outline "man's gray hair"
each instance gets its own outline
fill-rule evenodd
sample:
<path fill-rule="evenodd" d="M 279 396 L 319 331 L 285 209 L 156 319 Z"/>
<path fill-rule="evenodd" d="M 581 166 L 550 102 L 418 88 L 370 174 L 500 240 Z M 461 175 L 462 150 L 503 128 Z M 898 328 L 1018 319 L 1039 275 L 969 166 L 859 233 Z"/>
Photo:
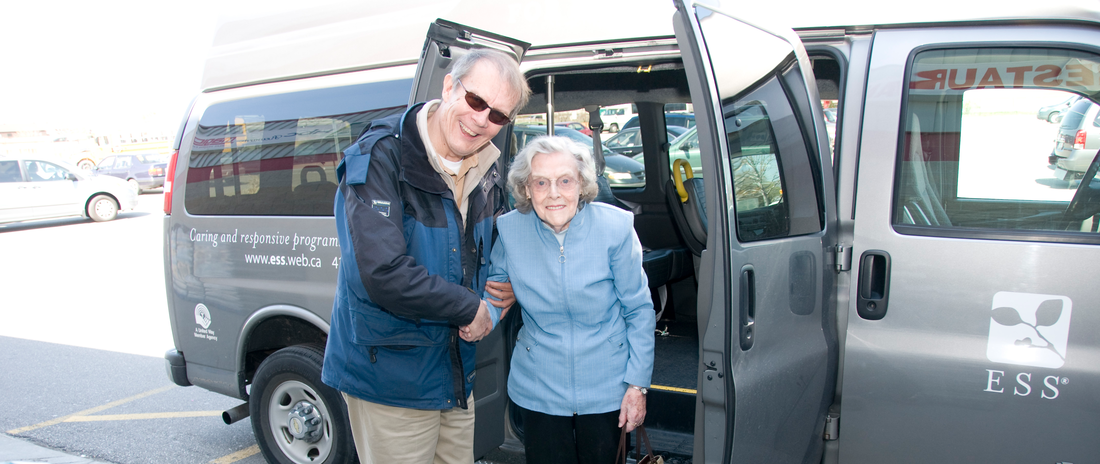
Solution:
<path fill-rule="evenodd" d="M 480 48 L 471 50 L 454 61 L 450 74 L 454 78 L 461 79 L 465 77 L 478 62 L 484 61 L 496 68 L 502 81 L 506 83 L 518 94 L 517 105 L 508 116 L 513 117 L 525 107 L 530 98 L 531 92 L 525 77 L 520 70 L 516 60 L 502 52 L 490 49 Z"/>
<path fill-rule="evenodd" d="M 508 187 L 515 201 L 515 208 L 525 214 L 531 211 L 533 206 L 531 200 L 527 195 L 527 188 L 532 170 L 532 161 L 537 154 L 563 153 L 571 155 L 575 159 L 580 184 L 578 209 L 595 199 L 598 193 L 597 175 L 595 171 L 595 163 L 589 147 L 563 136 L 540 136 L 527 143 L 512 162 L 508 175 Z"/>

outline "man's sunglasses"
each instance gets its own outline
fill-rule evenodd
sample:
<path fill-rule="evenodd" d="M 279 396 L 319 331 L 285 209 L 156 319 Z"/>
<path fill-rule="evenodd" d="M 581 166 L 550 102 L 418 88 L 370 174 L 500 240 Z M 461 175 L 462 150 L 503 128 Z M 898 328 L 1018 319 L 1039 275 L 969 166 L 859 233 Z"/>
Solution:
<path fill-rule="evenodd" d="M 479 112 L 489 109 L 488 120 L 493 123 L 501 126 L 511 123 L 511 118 L 502 112 L 489 106 L 486 101 L 479 96 L 471 92 L 467 88 L 465 95 L 465 101 L 474 111 Z M 455 78 L 456 82 L 465 89 L 466 89 L 459 79 Z"/>

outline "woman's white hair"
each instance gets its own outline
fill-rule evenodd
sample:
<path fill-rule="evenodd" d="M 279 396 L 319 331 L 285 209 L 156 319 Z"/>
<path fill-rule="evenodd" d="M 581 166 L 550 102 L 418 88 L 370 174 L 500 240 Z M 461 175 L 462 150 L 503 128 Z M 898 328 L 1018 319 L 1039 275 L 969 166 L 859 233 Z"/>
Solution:
<path fill-rule="evenodd" d="M 598 193 L 597 175 L 595 171 L 595 163 L 589 147 L 563 136 L 540 136 L 527 143 L 512 162 L 508 176 L 508 186 L 515 201 L 515 208 L 524 214 L 532 211 L 532 203 L 527 194 L 527 188 L 532 169 L 532 161 L 538 154 L 565 153 L 571 155 L 576 161 L 580 184 L 579 193 L 579 208 L 595 199 Z"/>

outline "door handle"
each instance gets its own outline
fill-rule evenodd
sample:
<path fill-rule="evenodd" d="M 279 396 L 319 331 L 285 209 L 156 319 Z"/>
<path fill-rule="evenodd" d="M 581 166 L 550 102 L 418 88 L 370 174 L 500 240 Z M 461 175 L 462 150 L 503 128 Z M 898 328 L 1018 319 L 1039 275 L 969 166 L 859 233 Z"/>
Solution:
<path fill-rule="evenodd" d="M 749 350 L 754 344 L 755 318 L 755 305 L 756 301 L 755 288 L 755 273 L 754 268 L 750 265 L 746 265 L 742 270 L 740 275 L 739 296 L 739 336 L 741 349 L 745 351 Z"/>
<path fill-rule="evenodd" d="M 861 254 L 859 262 L 859 279 L 857 293 L 857 313 L 861 318 L 869 320 L 880 320 L 885 316 L 888 306 L 889 288 L 891 261 L 888 253 L 880 250 L 868 250 Z"/>

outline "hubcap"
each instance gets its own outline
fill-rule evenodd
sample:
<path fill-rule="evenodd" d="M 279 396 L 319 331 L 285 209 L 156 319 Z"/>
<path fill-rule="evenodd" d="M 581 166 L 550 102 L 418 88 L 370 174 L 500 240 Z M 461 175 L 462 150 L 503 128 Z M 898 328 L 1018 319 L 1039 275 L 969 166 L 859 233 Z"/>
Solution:
<path fill-rule="evenodd" d="M 321 415 L 313 405 L 306 401 L 299 401 L 288 414 L 288 431 L 295 439 L 302 440 L 313 443 L 319 440 L 322 434 L 321 421 Z"/>
<path fill-rule="evenodd" d="M 323 462 L 330 456 L 334 439 L 330 413 L 325 402 L 311 386 L 296 380 L 288 380 L 280 383 L 274 388 L 266 406 L 267 412 L 266 422 L 273 438 L 279 449 L 288 460 L 297 464 L 307 464 Z"/>

